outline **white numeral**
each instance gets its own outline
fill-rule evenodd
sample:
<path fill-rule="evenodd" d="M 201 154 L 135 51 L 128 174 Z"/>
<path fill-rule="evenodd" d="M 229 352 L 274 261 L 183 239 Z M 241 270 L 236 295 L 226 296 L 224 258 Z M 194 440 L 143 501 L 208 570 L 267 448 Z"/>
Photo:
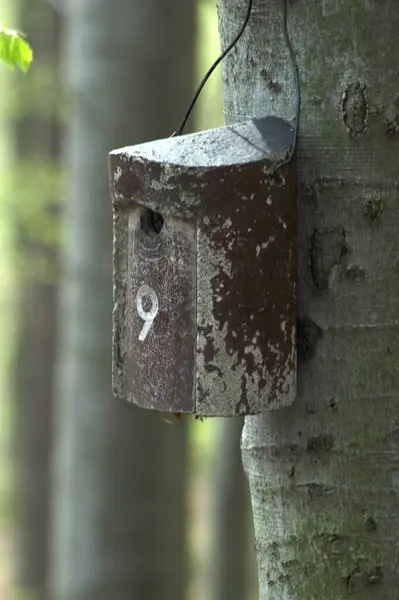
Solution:
<path fill-rule="evenodd" d="M 159 307 L 159 303 L 157 295 L 154 289 L 146 285 L 142 285 L 138 291 L 136 299 L 137 311 L 141 319 L 145 322 L 143 327 L 139 335 L 139 340 L 144 341 L 158 313 Z M 151 303 L 149 310 L 145 310 L 143 304 L 143 299 L 146 297 L 150 299 Z"/>

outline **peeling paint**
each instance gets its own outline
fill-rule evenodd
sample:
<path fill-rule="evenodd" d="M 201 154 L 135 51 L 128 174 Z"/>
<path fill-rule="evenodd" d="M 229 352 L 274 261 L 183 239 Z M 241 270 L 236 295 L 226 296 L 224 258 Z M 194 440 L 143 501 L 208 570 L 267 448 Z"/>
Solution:
<path fill-rule="evenodd" d="M 119 180 L 123 172 L 121 167 L 119 166 L 116 167 L 114 174 L 114 180 L 116 184 Z"/>
<path fill-rule="evenodd" d="M 277 185 L 270 177 L 272 163 L 262 158 L 262 125 L 240 125 L 255 134 L 256 143 L 248 143 L 250 136 L 233 134 L 233 143 L 220 145 L 230 156 L 236 152 L 243 164 L 221 158 L 220 149 L 216 159 L 218 167 L 206 168 L 211 163 L 213 150 L 201 142 L 194 146 L 190 144 L 190 136 L 142 145 L 112 154 L 113 173 L 118 175 L 112 179 L 114 204 L 124 216 L 124 229 L 115 228 L 114 248 L 123 240 L 124 266 L 124 288 L 119 285 L 118 274 L 114 272 L 116 307 L 120 315 L 114 322 L 114 376 L 126 397 L 141 406 L 206 415 L 252 414 L 289 405 L 296 397 L 296 324 L 295 284 L 296 204 L 294 171 L 287 172 L 285 181 Z M 153 289 L 159 300 L 159 313 L 147 337 L 140 341 L 135 300 L 138 286 L 144 284 Z M 163 216 L 163 229 L 159 232 L 140 233 L 137 216 L 143 210 L 158 212 Z M 202 163 L 194 167 L 193 148 L 198 150 Z M 202 132 L 198 139 L 211 140 L 215 132 Z M 187 331 L 180 318 L 184 316 L 192 324 Z M 230 136 L 229 128 L 223 128 L 218 135 Z M 161 161 L 161 146 L 167 154 Z M 190 407 L 190 398 L 195 398 L 194 408 Z M 276 118 L 277 127 L 282 127 L 282 121 Z M 183 149 L 189 143 L 190 153 Z M 130 226 L 125 222 L 130 213 Z M 120 270 L 120 261 L 113 266 Z"/>

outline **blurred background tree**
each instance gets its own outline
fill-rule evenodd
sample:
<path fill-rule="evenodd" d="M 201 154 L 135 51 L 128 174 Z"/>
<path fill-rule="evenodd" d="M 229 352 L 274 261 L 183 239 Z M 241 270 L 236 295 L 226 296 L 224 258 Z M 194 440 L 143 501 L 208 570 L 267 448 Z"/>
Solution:
<path fill-rule="evenodd" d="M 46 599 L 50 502 L 50 459 L 52 452 L 52 422 L 54 371 L 57 326 L 56 313 L 56 295 L 58 282 L 59 206 L 61 196 L 60 183 L 61 139 L 62 129 L 58 109 L 60 82 L 59 74 L 60 56 L 60 19 L 56 12 L 43 0 L 33 3 L 28 0 L 21 0 L 18 6 L 21 28 L 30 33 L 30 39 L 35 48 L 37 66 L 24 79 L 18 78 L 18 86 L 13 89 L 14 100 L 13 129 L 15 152 L 12 186 L 16 193 L 16 209 L 14 213 L 14 227 L 16 235 L 16 272 L 18 279 L 18 320 L 19 324 L 14 361 L 14 437 L 17 516 L 16 541 L 16 583 L 19 589 L 28 590 L 36 597 Z"/>
<path fill-rule="evenodd" d="M 170 135 L 193 89 L 195 4 L 187 0 L 175 0 L 160 4 L 158 0 L 97 0 L 96 6 L 84 1 L 69 3 L 66 17 L 64 84 L 69 101 L 65 153 L 67 190 L 64 220 L 65 234 L 60 312 L 60 335 L 57 376 L 53 539 L 51 551 L 50 591 L 52 600 L 124 600 L 129 597 L 182 600 L 186 593 L 186 485 L 187 427 L 167 427 L 159 415 L 137 410 L 126 403 L 115 403 L 111 393 L 112 238 L 112 217 L 107 168 L 107 155 L 111 149 Z"/>
<path fill-rule="evenodd" d="M 1 187 L 3 239 L 0 326 L 6 343 L 0 362 L 0 467 L 0 562 L 4 552 L 0 577 L 1 600 L 68 600 L 139 597 L 202 600 L 255 598 L 251 520 L 246 517 L 250 509 L 239 454 L 240 422 L 224 420 L 201 423 L 183 419 L 170 426 L 159 417 L 113 401 L 110 391 L 111 239 L 111 209 L 107 180 L 107 155 L 110 149 L 170 135 L 180 121 L 195 85 L 219 51 L 216 12 L 213 0 L 128 1 L 66 2 L 40 0 L 36 2 L 3 0 L 5 17 L 27 34 L 35 52 L 35 60 L 28 75 L 0 73 L 4 93 L 1 107 Z M 188 129 L 202 129 L 223 125 L 220 74 L 216 72 L 205 89 Z M 54 488 L 50 487 L 49 464 L 54 461 Z M 62 283 L 58 313 L 56 307 L 60 273 Z M 10 564 L 15 572 L 12 581 L 4 566 Z M 57 386 L 53 383 L 57 355 Z M 63 248 L 60 271 L 59 245 Z M 50 537 L 50 518 L 55 526 Z"/>

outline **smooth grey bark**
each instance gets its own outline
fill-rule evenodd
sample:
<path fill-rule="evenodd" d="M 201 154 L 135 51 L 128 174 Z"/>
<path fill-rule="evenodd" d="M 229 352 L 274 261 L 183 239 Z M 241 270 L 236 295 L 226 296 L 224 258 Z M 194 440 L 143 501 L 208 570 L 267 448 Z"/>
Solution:
<path fill-rule="evenodd" d="M 25 198 L 17 196 L 16 201 L 17 257 L 26 267 L 18 271 L 18 336 L 13 368 L 15 402 L 13 423 L 16 495 L 16 546 L 15 579 L 16 586 L 40 600 L 47 599 L 48 550 L 50 515 L 50 460 L 52 444 L 52 419 L 54 362 L 56 339 L 56 280 L 43 281 L 37 274 L 37 264 L 45 262 L 54 274 L 57 270 L 57 247 L 31 237 L 28 223 L 19 216 Z M 60 155 L 60 126 L 56 114 L 57 73 L 59 62 L 60 19 L 46 2 L 25 0 L 19 3 L 20 29 L 29 33 L 29 39 L 35 49 L 35 62 L 47 81 L 52 82 L 45 114 L 32 99 L 39 96 L 37 71 L 31 71 L 24 81 L 26 110 L 16 121 L 14 130 L 16 158 L 15 177 L 20 173 L 32 173 L 39 162 L 57 168 Z M 43 216 L 54 211 L 58 190 L 53 190 L 54 197 L 49 199 L 51 206 L 47 206 L 39 183 L 34 180 L 28 183 L 33 194 L 43 202 Z M 24 187 L 18 180 L 16 190 Z"/>
<path fill-rule="evenodd" d="M 246 419 L 242 440 L 243 460 L 250 484 L 254 516 L 261 600 L 397 599 L 399 586 L 399 373 L 399 289 L 397 235 L 399 230 L 398 191 L 398 53 L 399 3 L 369 0 L 299 0 L 289 2 L 289 31 L 298 59 L 302 88 L 302 113 L 298 154 L 299 214 L 299 284 L 300 350 L 298 399 L 289 409 Z M 294 101 L 292 70 L 282 31 L 283 0 L 255 0 L 253 13 L 247 32 L 225 63 L 223 73 L 225 119 L 229 123 L 269 113 L 292 118 Z M 220 32 L 224 48 L 243 21 L 245 0 L 224 0 L 219 3 Z"/>
<path fill-rule="evenodd" d="M 164 423 L 159 415 L 137 410 L 132 405 L 114 402 L 111 392 L 112 237 L 112 217 L 107 168 L 108 153 L 112 149 L 171 134 L 176 127 L 191 92 L 194 48 L 194 4 L 185 0 L 161 3 L 156 0 L 85 0 L 69 2 L 67 78 L 72 104 L 68 119 L 67 161 L 69 189 L 65 223 L 66 231 L 63 286 L 60 305 L 61 341 L 58 365 L 57 453 L 55 460 L 54 530 L 52 556 L 52 600 L 124 600 L 131 598 L 183 600 L 185 593 L 186 556 L 185 537 L 186 431 L 179 422 L 173 427 Z"/>
<path fill-rule="evenodd" d="M 250 597 L 253 587 L 251 561 L 253 550 L 253 539 L 252 516 L 248 486 L 243 469 L 239 444 L 243 422 L 242 418 L 226 419 L 219 420 L 212 441 L 212 453 L 210 461 L 210 470 L 208 482 L 210 491 L 210 538 L 205 567 L 206 580 L 204 600 L 242 600 Z"/>

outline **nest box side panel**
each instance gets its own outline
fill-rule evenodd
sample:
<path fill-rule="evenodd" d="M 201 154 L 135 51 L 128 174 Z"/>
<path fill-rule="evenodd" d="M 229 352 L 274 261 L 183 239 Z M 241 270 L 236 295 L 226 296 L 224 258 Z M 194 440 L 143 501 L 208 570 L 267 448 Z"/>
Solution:
<path fill-rule="evenodd" d="M 225 199 L 202 219 L 199 226 L 197 248 L 197 396 L 196 413 L 206 415 L 253 414 L 286 406 L 294 401 L 296 394 L 296 238 L 297 234 L 295 168 L 287 170 L 284 185 L 279 184 L 271 179 L 266 167 L 259 164 L 244 165 L 205 187 L 209 203 L 216 197 Z"/>
<path fill-rule="evenodd" d="M 126 326 L 127 330 L 127 356 L 126 386 L 129 399 L 141 407 L 174 412 L 193 412 L 195 403 L 194 395 L 195 390 L 196 304 L 196 229 L 187 223 L 171 217 L 165 220 L 163 227 L 158 233 L 151 229 L 148 220 L 149 210 L 142 206 L 129 210 L 129 236 Z"/>

